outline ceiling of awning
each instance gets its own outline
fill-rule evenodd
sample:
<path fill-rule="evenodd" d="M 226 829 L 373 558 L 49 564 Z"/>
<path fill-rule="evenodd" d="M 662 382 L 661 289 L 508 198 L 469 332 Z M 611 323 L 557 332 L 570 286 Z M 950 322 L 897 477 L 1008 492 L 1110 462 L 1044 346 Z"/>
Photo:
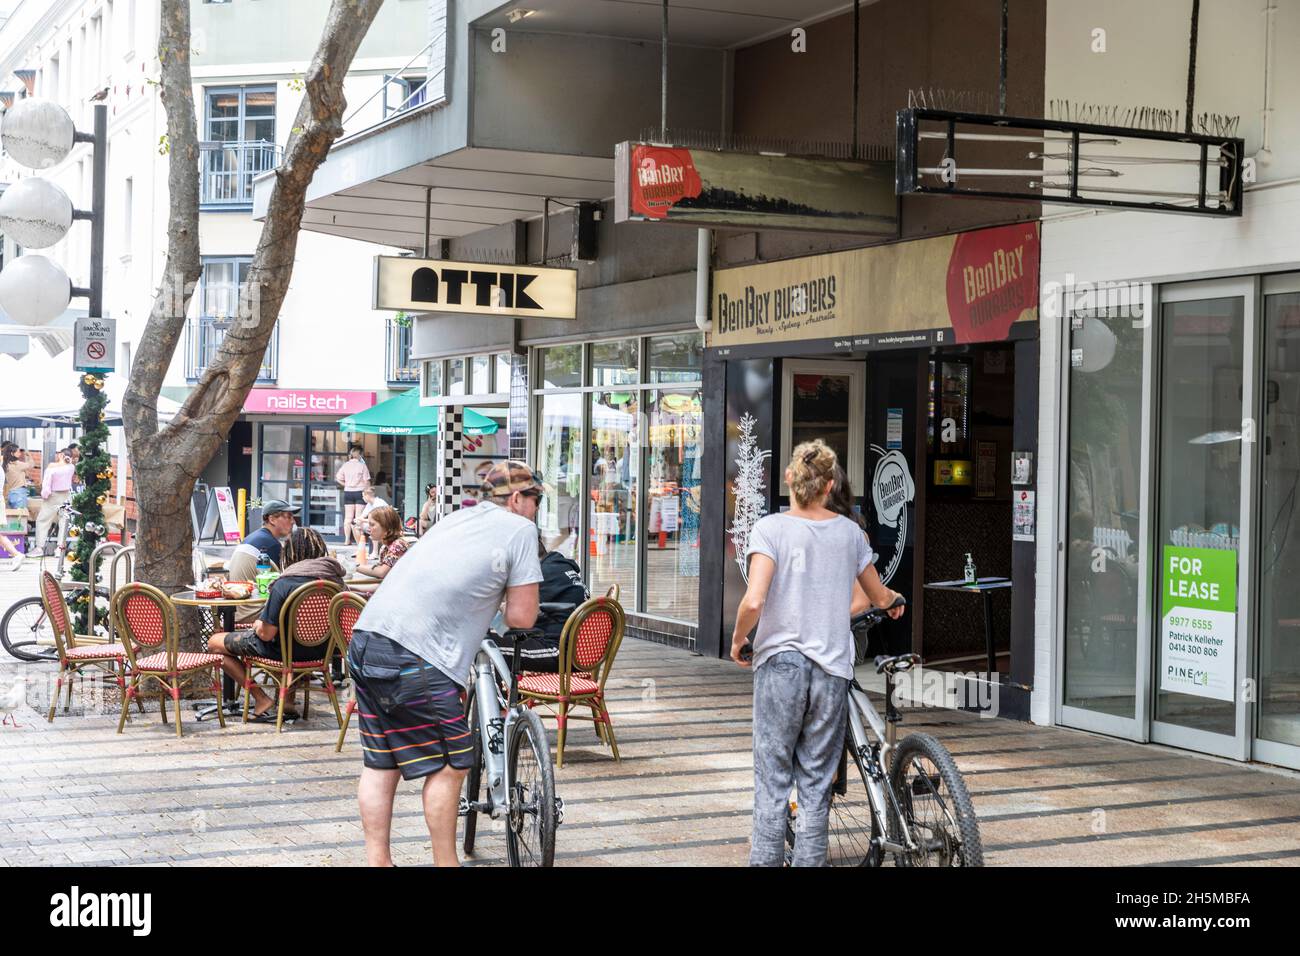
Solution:
<path fill-rule="evenodd" d="M 795 27 L 852 9 L 852 3 L 844 0 L 671 0 L 669 8 L 669 41 L 724 49 L 744 46 L 784 33 Z M 506 5 L 475 22 L 475 27 L 490 29 L 496 27 L 532 32 L 552 32 L 656 40 L 661 36 L 662 8 L 661 0 L 522 0 Z M 530 15 L 510 21 L 512 11 L 532 11 Z"/>
<path fill-rule="evenodd" d="M 530 219 L 541 215 L 545 197 L 570 202 L 607 199 L 613 195 L 613 161 L 609 158 L 466 148 L 308 202 L 303 229 L 420 251 L 424 241 L 426 191 L 430 189 L 429 227 L 432 238 L 459 237 L 518 219 Z"/>

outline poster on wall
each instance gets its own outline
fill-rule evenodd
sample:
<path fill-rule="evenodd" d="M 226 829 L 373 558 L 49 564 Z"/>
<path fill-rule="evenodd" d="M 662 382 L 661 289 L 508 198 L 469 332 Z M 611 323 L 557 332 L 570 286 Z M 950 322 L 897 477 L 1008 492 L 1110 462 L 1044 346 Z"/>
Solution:
<path fill-rule="evenodd" d="M 1162 620 L 1161 625 L 1160 690 L 1229 701 L 1234 699 L 1237 618 L 1236 585 L 1236 552 L 1224 549 L 1183 547 L 1166 545 L 1162 557 Z"/>
<path fill-rule="evenodd" d="M 1028 490 L 1018 490 L 1013 496 L 1013 541 L 1035 541 L 1036 519 L 1036 492 Z"/>
<path fill-rule="evenodd" d="M 726 499 L 724 516 L 723 635 L 730 635 L 735 619 L 735 611 L 746 588 L 746 550 L 750 531 L 759 518 L 768 513 L 772 479 L 774 364 L 769 358 L 729 362 L 726 374 Z"/>

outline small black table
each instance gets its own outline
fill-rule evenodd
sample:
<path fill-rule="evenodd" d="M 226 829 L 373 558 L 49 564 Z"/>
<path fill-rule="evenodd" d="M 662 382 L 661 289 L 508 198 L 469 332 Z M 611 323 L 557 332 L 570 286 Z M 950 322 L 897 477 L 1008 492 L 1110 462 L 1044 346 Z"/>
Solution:
<path fill-rule="evenodd" d="M 992 591 L 999 589 L 1008 589 L 1012 587 L 1012 580 L 1002 577 L 980 578 L 974 585 L 961 580 L 928 583 L 923 586 L 929 589 L 982 594 L 983 599 L 985 632 L 988 670 L 991 679 L 993 674 L 997 673 L 995 649 L 992 622 L 991 597 Z"/>

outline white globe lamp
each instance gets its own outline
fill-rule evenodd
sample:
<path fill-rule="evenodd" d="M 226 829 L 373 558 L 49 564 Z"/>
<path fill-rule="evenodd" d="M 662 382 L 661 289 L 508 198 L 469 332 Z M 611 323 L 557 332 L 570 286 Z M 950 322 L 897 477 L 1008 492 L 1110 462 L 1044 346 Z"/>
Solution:
<path fill-rule="evenodd" d="M 52 101 L 36 99 L 23 99 L 6 111 L 0 124 L 0 143 L 8 154 L 21 165 L 36 169 L 46 169 L 59 163 L 70 153 L 74 145 L 75 129 L 71 118 L 65 109 Z"/>
<path fill-rule="evenodd" d="M 38 326 L 47 324 L 64 313 L 71 299 L 72 284 L 61 266 L 42 256 L 36 255 L 25 255 L 4 266 L 0 273 L 0 306 L 17 325 Z"/>
<path fill-rule="evenodd" d="M 66 235 L 73 221 L 73 206 L 68 196 L 58 185 L 38 177 L 30 177 L 10 185 L 0 197 L 0 230 L 24 248 L 42 249 L 56 244 Z"/>

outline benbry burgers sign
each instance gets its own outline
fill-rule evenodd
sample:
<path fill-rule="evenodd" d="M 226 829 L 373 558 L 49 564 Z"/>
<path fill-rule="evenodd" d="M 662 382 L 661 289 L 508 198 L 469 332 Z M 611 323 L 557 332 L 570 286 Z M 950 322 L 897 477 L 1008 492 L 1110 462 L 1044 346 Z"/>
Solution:
<path fill-rule="evenodd" d="M 923 345 L 932 333 L 936 341 L 959 344 L 1007 340 L 1014 322 L 1037 320 L 1039 247 L 1037 223 L 1011 225 L 946 236 L 717 271 L 713 273 L 713 325 L 709 343 L 713 347 L 805 339 L 832 339 L 847 345 L 863 345 L 863 337 L 873 337 L 872 345 Z"/>

